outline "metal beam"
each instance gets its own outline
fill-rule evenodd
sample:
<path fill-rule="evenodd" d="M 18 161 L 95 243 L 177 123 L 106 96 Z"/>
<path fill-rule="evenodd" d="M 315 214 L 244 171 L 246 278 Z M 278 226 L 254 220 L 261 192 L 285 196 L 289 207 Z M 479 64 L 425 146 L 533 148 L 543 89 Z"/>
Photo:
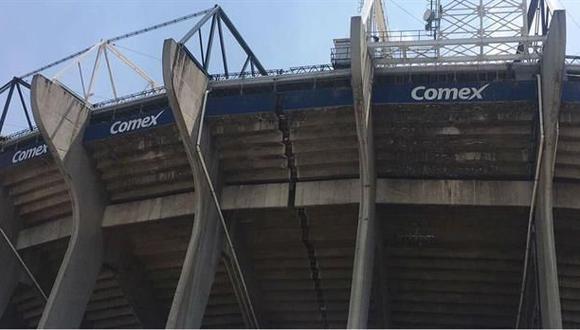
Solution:
<path fill-rule="evenodd" d="M 33 130 L 33 126 L 31 121 L 30 119 L 30 115 L 28 114 L 28 110 L 24 100 L 24 98 L 21 90 L 20 83 L 17 83 L 16 87 L 18 92 L 22 107 L 30 130 Z"/>
<path fill-rule="evenodd" d="M 115 86 L 114 81 L 113 75 L 109 59 L 108 57 L 107 48 L 104 48 L 103 50 L 109 76 L 111 86 L 113 94 L 115 99 L 118 97 L 117 94 Z"/>
<path fill-rule="evenodd" d="M 215 29 L 216 25 L 217 15 L 214 15 L 212 18 L 210 29 L 206 51 L 205 60 L 203 67 L 205 71 L 208 71 L 210 63 L 211 57 L 211 53 L 213 46 L 213 41 L 215 33 Z"/>
<path fill-rule="evenodd" d="M 539 3 L 539 0 L 530 0 L 530 3 L 528 9 L 527 16 L 527 18 L 528 34 L 531 29 L 532 24 L 537 12 Z"/>
<path fill-rule="evenodd" d="M 477 62 L 475 65 L 479 66 L 485 63 L 493 64 L 497 62 L 506 62 L 530 60 L 537 60 L 541 58 L 541 56 L 537 54 L 508 54 L 506 55 L 495 55 L 473 56 L 461 56 L 439 57 L 426 57 L 406 58 L 384 59 L 376 59 L 375 64 L 380 68 L 381 65 L 395 65 L 424 64 L 429 64 L 438 65 L 458 63 L 466 63 L 470 64 Z M 463 69 L 461 68 L 457 68 L 457 72 Z M 477 71 L 477 69 L 472 69 L 473 71 Z M 420 69 L 424 72 L 426 70 Z"/>
<path fill-rule="evenodd" d="M 4 91 L 6 91 L 9 87 L 10 89 L 12 82 L 13 84 L 14 79 L 13 77 L 13 79 L 4 84 L 1 88 L 0 86 L 0 94 L 4 93 Z"/>
<path fill-rule="evenodd" d="M 7 114 L 11 101 L 16 82 L 13 80 L 11 86 L 10 84 L 10 89 L 6 99 L 2 113 L 0 119 L 0 133 L 2 131 Z"/>
<path fill-rule="evenodd" d="M 236 40 L 242 48 L 251 59 L 255 66 L 257 68 L 261 75 L 267 75 L 267 72 L 255 55 L 251 49 L 242 37 L 241 35 L 230 20 L 224 11 L 220 9 L 219 14 L 224 23 L 229 30 L 232 35 Z"/>
<path fill-rule="evenodd" d="M 137 65 L 131 61 L 122 53 L 115 47 L 111 44 L 106 44 L 104 48 L 109 50 L 120 60 L 130 68 L 144 80 L 147 81 L 151 88 L 155 88 L 156 86 L 155 82 L 152 77 L 151 77 L 141 68 Z"/>
<path fill-rule="evenodd" d="M 368 44 L 369 48 L 392 48 L 421 47 L 437 47 L 455 45 L 486 45 L 490 44 L 525 43 L 536 42 L 545 40 L 545 36 L 520 36 L 516 37 L 502 37 L 480 38 L 469 38 L 447 39 L 425 40 L 396 41 L 372 42 Z"/>
<path fill-rule="evenodd" d="M 196 32 L 201 31 L 200 28 L 221 9 L 217 5 L 212 8 L 212 9 L 208 10 L 205 14 L 179 41 L 180 44 L 185 44 Z"/>
<path fill-rule="evenodd" d="M 229 75 L 226 55 L 225 46 L 222 29 L 221 20 L 222 19 L 218 19 L 217 24 L 218 22 L 218 29 L 220 41 L 220 45 L 222 56 L 223 66 L 226 77 L 226 79 Z"/>

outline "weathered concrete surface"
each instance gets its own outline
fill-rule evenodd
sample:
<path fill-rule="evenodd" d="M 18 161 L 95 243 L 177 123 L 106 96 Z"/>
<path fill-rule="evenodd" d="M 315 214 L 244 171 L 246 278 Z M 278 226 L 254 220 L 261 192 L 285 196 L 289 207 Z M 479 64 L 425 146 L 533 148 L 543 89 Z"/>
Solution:
<path fill-rule="evenodd" d="M 538 201 L 535 215 L 536 219 L 539 293 L 542 328 L 562 328 L 562 318 L 559 288 L 553 218 L 554 198 L 553 186 L 554 168 L 558 137 L 558 125 L 561 101 L 562 87 L 564 76 L 564 61 L 566 45 L 566 19 L 565 10 L 556 10 L 552 14 L 548 35 L 543 47 L 543 55 L 541 65 L 541 72 L 542 82 L 541 87 L 545 141 L 544 155 L 541 161 L 541 166 L 538 190 Z"/>
<path fill-rule="evenodd" d="M 360 184 L 360 180 L 356 179 L 349 179 L 345 180 L 298 182 L 296 185 L 295 207 L 301 207 L 321 205 L 346 204 L 350 204 L 359 203 L 361 194 Z"/>
<path fill-rule="evenodd" d="M 236 256 L 233 256 L 226 242 L 224 242 L 222 261 L 233 288 L 244 322 L 246 328 L 267 328 L 271 327 L 265 322 L 266 318 L 263 311 L 262 291 L 256 279 L 256 269 L 246 240 L 248 236 L 240 222 L 234 220 L 228 222 L 228 230 L 234 246 L 236 247 Z M 256 327 L 254 317 L 261 321 L 258 327 Z M 236 258 L 239 263 L 241 272 L 236 267 Z M 245 299 L 246 293 L 246 289 L 250 299 Z M 245 278 L 239 278 L 242 273 Z"/>
<path fill-rule="evenodd" d="M 120 204 L 108 205 L 104 213 L 102 227 L 108 227 L 143 222 L 154 221 L 184 216 L 192 216 L 194 213 L 194 207 L 191 201 L 194 196 L 193 192 L 178 194 L 126 203 Z"/>
<path fill-rule="evenodd" d="M 106 244 L 104 260 L 107 266 L 113 266 L 113 276 L 117 283 L 119 288 L 127 299 L 127 303 L 143 328 L 162 328 L 164 324 L 163 310 L 154 295 L 154 289 L 150 280 L 147 275 L 147 269 L 135 254 L 133 244 L 126 234 L 121 231 L 107 232 L 106 239 Z M 99 328 L 102 324 L 93 323 L 92 326 Z M 115 305 L 111 305 L 111 310 L 114 312 Z M 87 313 L 84 318 L 91 314 Z M 113 313 L 111 318 L 116 317 Z M 102 270 L 101 274 L 107 272 Z M 104 270 L 109 267 L 103 267 Z"/>
<path fill-rule="evenodd" d="M 39 328 L 72 328 L 79 327 L 102 263 L 102 244 L 101 223 L 106 201 L 106 197 L 89 158 L 82 144 L 84 130 L 88 122 L 90 113 L 84 103 L 64 88 L 40 75 L 35 75 L 32 82 L 31 95 L 32 112 L 41 133 L 60 171 L 64 177 L 73 204 L 72 232 L 69 244 L 39 324 Z"/>
<path fill-rule="evenodd" d="M 530 193 L 533 183 L 529 181 L 436 180 L 377 179 L 376 202 L 382 204 L 446 205 L 499 206 L 530 207 Z M 109 205 L 105 209 L 102 227 L 112 227 L 194 215 L 194 205 L 190 202 L 194 197 L 194 193 L 183 193 L 138 201 Z M 296 207 L 322 206 L 326 205 L 357 204 L 360 200 L 359 179 L 346 179 L 344 180 L 314 181 L 300 182 L 296 183 L 295 200 Z M 226 186 L 222 189 L 221 204 L 223 210 L 232 210 L 274 208 L 287 207 L 288 193 L 288 184 L 263 184 L 255 185 Z M 21 230 L 18 234 L 17 245 L 18 250 L 70 236 L 73 218 L 68 217 Z M 577 197 L 580 193 L 580 184 L 559 182 L 554 185 L 554 202 L 556 208 L 569 209 L 580 209 Z"/>
<path fill-rule="evenodd" d="M 493 206 L 529 206 L 532 183 L 526 181 L 490 181 L 468 180 L 415 180 L 393 179 L 379 179 L 377 189 L 377 203 L 396 204 L 454 205 Z"/>
<path fill-rule="evenodd" d="M 70 236 L 72 227 L 72 217 L 68 217 L 62 219 L 46 222 L 40 225 L 24 229 L 19 232 L 17 244 L 17 248 L 20 250 L 36 245 L 46 243 Z"/>
<path fill-rule="evenodd" d="M 382 204 L 440 205 L 473 206 L 498 206 L 529 207 L 531 199 L 531 190 L 533 185 L 532 181 L 447 180 L 377 179 L 376 202 Z M 359 183 L 357 179 L 303 182 L 297 183 L 296 194 L 296 205 L 301 207 L 346 204 L 354 204 L 360 200 L 360 190 L 356 189 Z M 580 193 L 580 184 L 559 182 L 554 185 L 554 202 L 556 208 L 569 209 L 579 209 L 580 205 L 577 201 L 577 197 Z"/>
<path fill-rule="evenodd" d="M 223 229 L 219 220 L 217 211 L 212 199 L 211 191 L 206 179 L 200 158 L 196 151 L 196 141 L 198 137 L 198 131 L 203 122 L 202 113 L 203 102 L 209 81 L 205 74 L 189 56 L 186 50 L 172 39 L 164 41 L 163 54 L 163 75 L 168 97 L 193 175 L 195 195 L 194 204 L 195 219 L 184 263 L 167 322 L 166 327 L 171 328 L 200 328 L 222 249 L 223 239 Z M 211 145 L 209 130 L 206 130 L 202 137 L 201 143 L 204 156 L 208 163 L 208 171 L 213 182 L 219 187 L 218 179 L 217 156 Z M 218 197 L 221 189 L 217 190 Z"/>
<path fill-rule="evenodd" d="M 5 310 L 18 283 L 20 270 L 17 258 L 4 238 L 0 237 L 0 262 L 2 270 L 0 273 L 0 319 Z M 4 187 L 0 186 L 0 226 L 11 241 L 13 245 L 16 245 L 16 240 L 18 236 L 20 222 L 13 205 Z"/>
<path fill-rule="evenodd" d="M 368 52 L 366 40 L 366 31 L 360 16 L 351 18 L 350 42 L 351 48 L 351 83 L 353 91 L 354 107 L 359 150 L 360 196 L 357 234 L 347 328 L 366 328 L 367 325 L 373 276 L 373 270 L 377 228 L 375 219 L 376 187 L 376 181 L 372 116 L 371 112 L 372 108 L 371 103 L 373 75 L 373 64 Z"/>
<path fill-rule="evenodd" d="M 288 183 L 282 183 L 278 184 L 247 185 L 231 186 L 224 187 L 221 198 L 221 205 L 223 210 L 245 209 L 256 208 L 271 208 L 286 207 L 288 203 L 289 187 Z"/>

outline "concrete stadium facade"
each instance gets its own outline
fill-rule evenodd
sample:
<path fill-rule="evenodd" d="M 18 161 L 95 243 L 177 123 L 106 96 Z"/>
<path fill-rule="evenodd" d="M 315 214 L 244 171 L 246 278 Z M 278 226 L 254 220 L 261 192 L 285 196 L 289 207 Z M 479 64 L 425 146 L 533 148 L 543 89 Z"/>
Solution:
<path fill-rule="evenodd" d="M 361 18 L 351 18 L 350 67 L 324 72 L 220 81 L 211 80 L 183 45 L 168 39 L 163 45 L 163 75 L 166 93 L 92 111 L 82 100 L 56 82 L 36 74 L 31 85 L 31 105 L 39 131 L 5 143 L 0 158 L 0 224 L 33 275 L 27 274 L 7 244 L 0 251 L 0 327 L 131 328 L 229 328 L 502 327 L 580 327 L 580 158 L 580 81 L 567 74 L 580 68 L 565 65 L 565 16 L 563 11 L 553 14 L 541 61 L 534 63 L 504 63 L 462 66 L 428 66 L 391 69 L 373 67 Z"/>

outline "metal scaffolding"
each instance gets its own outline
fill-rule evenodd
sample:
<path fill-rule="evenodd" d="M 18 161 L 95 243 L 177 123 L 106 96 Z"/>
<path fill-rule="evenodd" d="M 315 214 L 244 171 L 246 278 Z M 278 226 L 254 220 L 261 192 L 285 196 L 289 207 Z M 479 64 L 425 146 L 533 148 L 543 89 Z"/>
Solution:
<path fill-rule="evenodd" d="M 369 49 L 375 66 L 379 68 L 405 66 L 460 65 L 492 63 L 527 62 L 539 62 L 552 11 L 561 8 L 557 1 L 533 0 L 527 9 L 525 0 L 431 0 L 429 9 L 425 12 L 426 30 L 395 31 L 367 29 Z M 335 66 L 340 66 L 341 61 L 350 58 L 350 44 L 344 43 L 332 50 L 332 59 Z"/>

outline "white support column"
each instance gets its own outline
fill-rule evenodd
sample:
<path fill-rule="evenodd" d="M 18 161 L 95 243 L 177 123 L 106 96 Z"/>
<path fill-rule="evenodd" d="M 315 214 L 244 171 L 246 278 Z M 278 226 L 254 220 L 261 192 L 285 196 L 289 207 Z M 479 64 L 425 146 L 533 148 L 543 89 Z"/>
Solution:
<path fill-rule="evenodd" d="M 376 192 L 376 180 L 371 105 L 373 73 L 373 64 L 368 52 L 365 29 L 361 17 L 351 17 L 351 83 L 353 91 L 354 106 L 359 148 L 360 187 L 361 191 L 359 206 L 359 215 L 349 309 L 347 328 L 366 328 L 367 325 L 372 283 L 374 258 L 376 243 L 376 222 L 375 218 Z"/>
<path fill-rule="evenodd" d="M 540 305 L 542 324 L 542 328 L 562 328 L 562 322 L 557 265 L 553 212 L 554 202 L 553 179 L 558 137 L 558 127 L 564 71 L 564 62 L 566 43 L 566 19 L 564 10 L 555 10 L 553 14 L 547 38 L 543 48 L 543 56 L 541 64 L 543 117 L 545 140 L 544 156 L 541 163 L 538 202 L 535 214 L 535 219 L 537 235 L 538 275 L 540 298 Z"/>
<path fill-rule="evenodd" d="M 18 263 L 18 260 L 8 243 L 3 237 L 0 237 L 0 263 L 2 270 L 0 273 L 0 319 L 8 305 L 14 291 L 17 285 L 21 267 Z M 10 241 L 15 247 L 20 226 L 20 222 L 13 205 L 9 198 L 5 188 L 0 186 L 0 226 Z"/>
<path fill-rule="evenodd" d="M 32 112 L 41 133 L 63 177 L 72 201 L 73 215 L 72 233 L 69 244 L 39 323 L 39 328 L 76 328 L 80 326 L 89 299 L 102 263 L 102 239 L 101 224 L 106 201 L 106 196 L 87 153 L 83 146 L 83 134 L 90 115 L 85 103 L 57 83 L 51 81 L 40 75 L 35 75 L 32 81 L 31 96 Z"/>
<path fill-rule="evenodd" d="M 200 158 L 196 153 L 197 133 L 203 121 L 202 110 L 209 79 L 191 58 L 186 50 L 172 39 L 164 41 L 163 54 L 163 75 L 168 97 L 176 122 L 193 174 L 195 194 L 193 228 L 184 263 L 167 322 L 167 328 L 200 328 L 221 253 L 224 234 L 216 208 L 213 203 L 210 187 L 207 183 Z M 208 163 L 208 170 L 213 183 L 218 183 L 218 158 L 212 147 L 209 133 L 204 133 L 201 140 L 201 148 Z M 222 190 L 218 188 L 216 192 L 218 196 Z"/>

